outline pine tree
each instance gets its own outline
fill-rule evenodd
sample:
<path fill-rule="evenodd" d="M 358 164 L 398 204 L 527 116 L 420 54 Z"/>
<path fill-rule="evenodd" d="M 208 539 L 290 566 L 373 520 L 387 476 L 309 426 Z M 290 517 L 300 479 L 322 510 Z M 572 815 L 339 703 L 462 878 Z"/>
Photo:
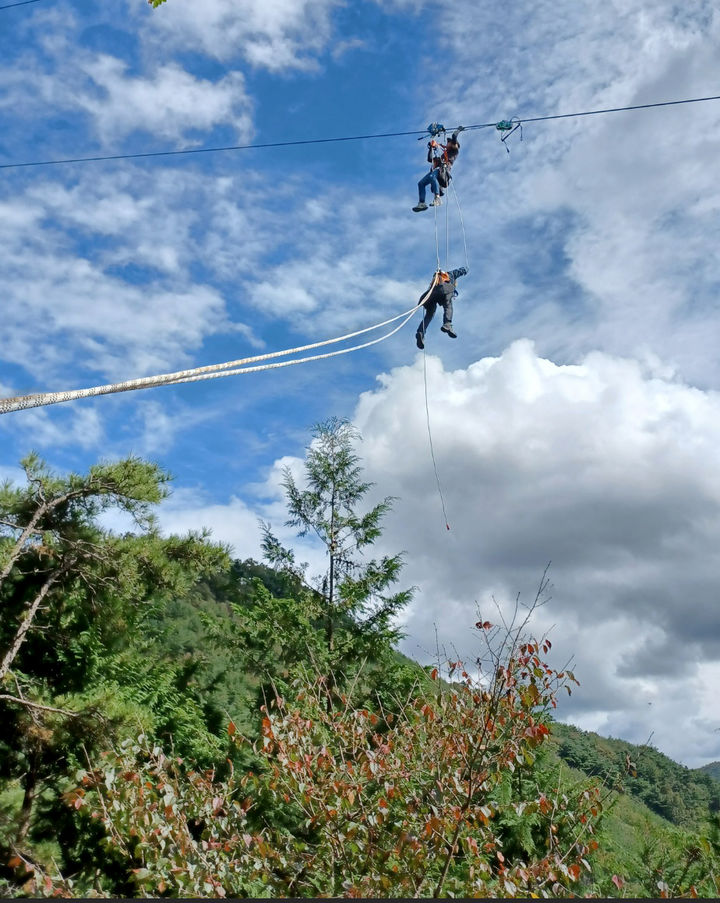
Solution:
<path fill-rule="evenodd" d="M 332 418 L 316 425 L 306 457 L 304 486 L 298 485 L 289 468 L 285 468 L 283 482 L 289 513 L 286 525 L 295 527 L 301 537 L 314 534 L 326 549 L 327 569 L 313 588 L 322 598 L 325 664 L 329 687 L 336 686 L 363 661 L 379 662 L 400 636 L 394 619 L 412 598 L 412 590 L 390 592 L 402 567 L 402 555 L 367 560 L 364 553 L 381 535 L 381 522 L 390 509 L 394 499 L 387 497 L 363 513 L 360 506 L 373 485 L 362 478 L 362 466 L 354 445 L 360 438 L 358 431 L 346 420 Z M 266 558 L 272 566 L 288 569 L 305 580 L 306 565 L 297 565 L 293 551 L 283 547 L 265 524 L 263 548 Z"/>

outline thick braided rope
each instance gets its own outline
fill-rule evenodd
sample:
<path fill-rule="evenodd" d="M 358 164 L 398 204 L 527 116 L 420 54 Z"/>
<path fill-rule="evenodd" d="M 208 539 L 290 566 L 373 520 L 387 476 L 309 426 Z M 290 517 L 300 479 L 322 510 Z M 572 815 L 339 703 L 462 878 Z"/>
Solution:
<path fill-rule="evenodd" d="M 358 345 L 347 348 L 325 353 L 292 360 L 210 373 L 201 374 L 176 380 L 170 384 L 186 383 L 237 375 L 247 373 L 280 368 L 311 361 L 324 359 L 344 354 L 374 345 L 389 338 L 400 330 L 414 315 L 416 308 L 414 308 L 398 326 L 388 333 L 380 337 Z"/>
<path fill-rule="evenodd" d="M 302 346 L 212 365 L 116 383 L 82 389 L 51 393 L 37 393 L 29 395 L 0 399 L 0 414 L 70 401 L 83 398 L 172 384 L 197 381 L 201 379 L 277 368 L 278 364 L 252 367 L 240 366 L 287 355 L 294 354 L 343 341 L 385 326 L 405 317 L 400 326 L 380 338 L 341 351 L 284 362 L 283 366 L 329 357 L 367 347 L 389 338 L 403 326 L 421 304 L 426 301 L 438 281 L 436 274 L 426 294 L 416 306 L 382 322 L 342 336 Z"/>

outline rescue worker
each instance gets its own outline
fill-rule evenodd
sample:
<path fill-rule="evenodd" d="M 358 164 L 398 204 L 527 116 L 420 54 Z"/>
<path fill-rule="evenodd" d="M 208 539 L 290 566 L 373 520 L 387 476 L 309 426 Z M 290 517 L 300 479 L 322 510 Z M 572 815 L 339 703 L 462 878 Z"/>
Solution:
<path fill-rule="evenodd" d="M 427 329 L 434 316 L 438 305 L 443 307 L 443 324 L 440 329 L 452 338 L 456 338 L 457 334 L 454 329 L 452 321 L 453 313 L 453 299 L 457 294 L 456 279 L 467 274 L 467 270 L 464 266 L 447 272 L 441 271 L 436 272 L 437 282 L 424 303 L 425 311 L 423 319 L 419 325 L 416 334 L 416 344 L 419 349 L 424 349 L 424 337 Z M 427 290 L 420 298 L 418 304 L 422 303 L 427 294 Z"/>
<path fill-rule="evenodd" d="M 448 187 L 451 176 L 451 169 L 459 153 L 460 147 L 457 136 L 464 127 L 458 127 L 448 140 L 446 145 L 439 144 L 433 138 L 428 144 L 427 160 L 431 165 L 431 169 L 418 183 L 419 200 L 418 205 L 412 208 L 415 213 L 428 209 L 428 205 L 425 202 L 426 190 L 429 185 L 434 196 L 431 206 L 439 206 L 442 202 L 443 189 Z"/>

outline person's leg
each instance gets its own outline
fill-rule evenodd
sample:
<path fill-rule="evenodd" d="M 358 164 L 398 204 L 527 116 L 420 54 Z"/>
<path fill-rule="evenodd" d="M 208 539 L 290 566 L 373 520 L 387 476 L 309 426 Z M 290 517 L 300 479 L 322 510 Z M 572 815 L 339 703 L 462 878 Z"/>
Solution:
<path fill-rule="evenodd" d="M 425 203 L 426 191 L 427 186 L 430 185 L 433 177 L 433 172 L 428 172 L 418 183 L 419 200 L 419 204 Z"/>
<path fill-rule="evenodd" d="M 428 327 L 434 316 L 437 306 L 437 302 L 431 298 L 425 302 L 425 311 L 423 319 L 419 325 L 415 336 L 423 340 Z"/>
<path fill-rule="evenodd" d="M 453 307 L 452 298 L 445 301 L 441 302 L 443 307 L 443 323 L 441 330 L 453 338 L 458 337 L 454 329 L 452 321 L 453 313 Z"/>

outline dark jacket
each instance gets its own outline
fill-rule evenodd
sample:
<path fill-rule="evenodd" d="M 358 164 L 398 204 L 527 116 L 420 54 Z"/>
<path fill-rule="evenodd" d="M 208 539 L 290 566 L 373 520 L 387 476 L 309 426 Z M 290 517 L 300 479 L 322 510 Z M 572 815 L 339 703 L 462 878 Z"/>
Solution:
<path fill-rule="evenodd" d="M 459 277 L 467 274 L 467 270 L 464 266 L 459 268 L 447 271 L 450 277 L 450 281 L 442 281 L 438 282 L 428 300 L 432 300 L 442 304 L 446 303 L 458 294 L 456 286 L 456 281 Z"/>
<path fill-rule="evenodd" d="M 433 142 L 428 142 L 428 149 L 427 160 L 431 167 L 438 170 L 437 175 L 439 185 L 443 188 L 447 188 L 451 177 L 451 169 L 459 152 L 460 147 L 457 138 L 458 133 L 457 131 L 452 134 L 451 138 L 455 145 L 448 143 L 448 145 L 439 145 Z M 441 154 L 434 153 L 437 148 L 442 148 Z"/>

